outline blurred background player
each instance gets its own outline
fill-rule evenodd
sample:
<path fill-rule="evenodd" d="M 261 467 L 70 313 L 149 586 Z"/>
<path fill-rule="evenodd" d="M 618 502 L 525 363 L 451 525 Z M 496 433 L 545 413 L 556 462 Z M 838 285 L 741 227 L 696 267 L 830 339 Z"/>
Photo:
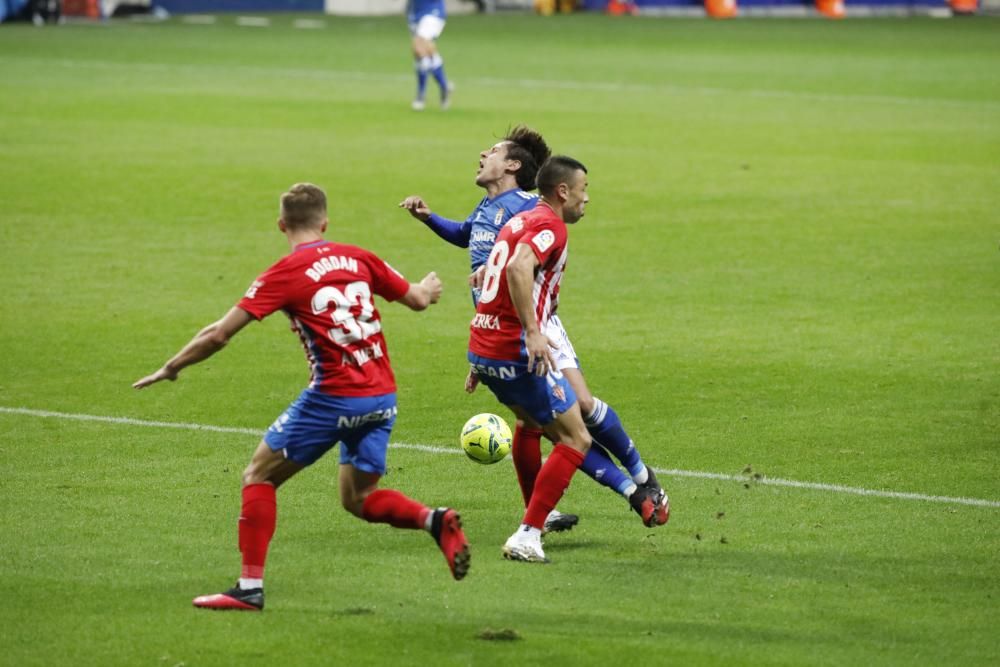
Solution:
<path fill-rule="evenodd" d="M 451 221 L 435 214 L 421 197 L 412 195 L 399 204 L 450 244 L 469 248 L 471 268 L 474 276 L 480 276 L 499 232 L 513 216 L 536 207 L 538 196 L 527 192 L 535 188 L 535 176 L 551 152 L 540 133 L 524 126 L 516 126 L 499 142 L 481 152 L 475 183 L 486 190 L 486 195 L 464 222 Z M 554 304 L 546 334 L 560 345 L 556 354 L 557 368 L 568 380 L 576 395 L 589 432 L 596 446 L 590 448 L 582 468 L 590 477 L 630 499 L 639 488 L 652 490 L 656 495 L 658 508 L 653 525 L 665 523 L 668 517 L 668 500 L 653 473 L 644 463 L 613 409 L 590 393 L 569 337 L 557 315 Z M 525 504 L 530 500 L 541 463 L 540 441 L 543 430 L 518 421 L 515 428 L 512 455 Z M 545 533 L 571 529 L 579 520 L 575 515 L 561 513 L 553 509 L 545 524 Z M 607 449 L 620 460 L 632 477 L 625 476 L 610 458 Z M 472 290 L 473 302 L 477 304 L 482 290 L 474 284 Z"/>
<path fill-rule="evenodd" d="M 243 474 L 242 503 L 238 533 L 242 562 L 241 577 L 234 587 L 223 593 L 197 597 L 194 606 L 215 609 L 263 610 L 263 574 L 267 551 L 276 526 L 276 488 L 340 443 L 339 491 L 344 509 L 368 522 L 429 531 L 443 552 L 455 579 L 463 579 L 469 567 L 469 550 L 457 512 L 447 508 L 433 510 L 395 490 L 376 488 L 385 471 L 388 442 L 397 412 L 394 376 L 373 295 L 399 302 L 413 310 L 421 310 L 438 301 L 443 286 L 433 271 L 417 283 L 410 283 L 377 256 L 361 248 L 323 240 L 328 224 L 325 193 L 313 184 L 296 184 L 282 195 L 278 226 L 287 238 L 291 252 L 254 280 L 243 299 L 221 319 L 203 329 L 159 370 L 133 383 L 138 390 L 164 380 L 176 380 L 181 369 L 207 359 L 226 345 L 243 327 L 280 309 L 286 313 L 305 348 L 311 372 L 310 385 L 268 429 Z"/>
<path fill-rule="evenodd" d="M 445 0 L 408 0 L 407 14 L 417 78 L 417 93 L 411 105 L 414 110 L 421 111 L 425 108 L 426 87 L 428 75 L 433 75 L 440 89 L 441 109 L 446 110 L 450 105 L 450 96 L 453 89 L 445 74 L 442 58 L 437 49 L 436 41 L 443 31 L 446 21 Z"/>
<path fill-rule="evenodd" d="M 588 199 L 586 168 L 576 160 L 561 155 L 550 158 L 538 172 L 538 186 L 542 201 L 532 210 L 515 216 L 502 228 L 488 259 L 475 315 L 470 325 L 469 359 L 473 374 L 467 382 L 467 390 L 473 391 L 477 379 L 483 383 L 528 426 L 543 429 L 556 445 L 539 472 L 520 528 L 506 541 L 502 552 L 507 559 L 547 563 L 540 541 L 546 518 L 562 496 L 577 468 L 582 466 L 591 447 L 591 437 L 583 421 L 573 388 L 557 367 L 546 325 L 555 305 L 568 254 L 566 225 L 581 220 Z M 630 501 L 647 526 L 657 525 L 658 497 L 654 490 L 642 487 L 631 494 Z"/>

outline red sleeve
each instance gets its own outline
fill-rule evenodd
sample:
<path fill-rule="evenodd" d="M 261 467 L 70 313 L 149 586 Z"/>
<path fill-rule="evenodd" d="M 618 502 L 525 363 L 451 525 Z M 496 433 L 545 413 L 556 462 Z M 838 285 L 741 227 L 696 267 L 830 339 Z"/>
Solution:
<path fill-rule="evenodd" d="M 545 264 L 548 259 L 557 252 L 561 253 L 566 241 L 566 229 L 564 224 L 558 225 L 551 221 L 545 220 L 536 225 L 532 225 L 526 229 L 518 244 L 525 244 L 529 246 L 536 256 L 541 264 Z"/>
<path fill-rule="evenodd" d="M 278 265 L 274 265 L 254 280 L 237 306 L 259 320 L 284 307 L 287 302 L 284 275 Z"/>
<path fill-rule="evenodd" d="M 369 254 L 367 262 L 372 273 L 371 285 L 374 292 L 388 301 L 395 301 L 401 298 L 408 292 L 410 284 L 401 274 L 384 261 L 373 254 Z"/>

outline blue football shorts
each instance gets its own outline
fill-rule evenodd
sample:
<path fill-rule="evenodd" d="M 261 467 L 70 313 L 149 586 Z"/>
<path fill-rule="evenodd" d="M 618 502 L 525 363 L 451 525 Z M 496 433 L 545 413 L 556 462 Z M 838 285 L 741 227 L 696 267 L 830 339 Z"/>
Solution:
<path fill-rule="evenodd" d="M 482 383 L 488 387 L 501 403 L 508 406 L 515 405 L 521 407 L 540 425 L 550 424 L 557 415 L 566 412 L 576 401 L 576 396 L 565 377 L 557 370 L 550 371 L 546 376 L 540 376 L 527 372 L 527 363 L 494 360 L 469 352 L 468 358 L 474 372 Z"/>
<path fill-rule="evenodd" d="M 390 434 L 397 414 L 396 393 L 367 397 L 345 397 L 328 395 L 313 389 L 306 389 L 275 421 L 266 431 L 264 440 L 273 452 L 283 450 L 287 459 L 306 466 L 312 464 L 337 444 L 341 444 L 339 463 L 351 465 L 361 471 L 382 475 L 386 472 L 386 457 Z"/>

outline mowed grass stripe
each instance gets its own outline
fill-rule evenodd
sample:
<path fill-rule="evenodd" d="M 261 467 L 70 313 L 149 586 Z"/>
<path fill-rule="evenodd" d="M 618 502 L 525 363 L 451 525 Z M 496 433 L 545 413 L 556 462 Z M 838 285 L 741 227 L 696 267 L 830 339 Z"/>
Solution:
<path fill-rule="evenodd" d="M 1000 508 L 1000 501 L 974 498 L 933 495 L 919 493 L 878 490 L 823 483 L 771 478 L 762 476 L 750 478 L 757 484 L 849 494 L 862 496 Z M 120 425 L 194 430 L 245 435 L 260 435 L 261 429 L 219 426 L 191 423 L 145 420 L 132 418 L 70 413 L 0 406 L 0 413 L 84 421 L 93 421 Z M 673 469 L 653 468 L 656 473 L 668 476 L 698 478 L 737 482 L 747 482 L 749 477 L 722 473 Z M 391 443 L 390 447 L 439 454 L 459 454 L 459 449 L 407 443 Z"/>
<path fill-rule="evenodd" d="M 670 95 L 715 97 L 732 95 L 742 97 L 774 99 L 797 99 L 805 101 L 896 105 L 926 107 L 931 106 L 942 106 L 989 110 L 1000 110 L 1000 103 L 986 100 L 965 100 L 952 98 L 859 94 L 820 93 L 813 92 L 772 89 L 745 89 L 671 84 L 581 80 L 492 77 L 461 77 L 461 85 L 491 88 L 517 88 L 533 90 L 565 90 L 612 93 L 628 92 L 642 94 L 657 92 Z M 0 58 L 0 62 L 55 66 L 78 69 L 119 69 L 162 72 L 167 71 L 178 72 L 188 70 L 203 77 L 212 68 L 220 68 L 228 72 L 235 70 L 257 75 L 337 81 L 365 81 L 394 84 L 412 82 L 413 74 L 393 74 L 362 71 L 224 64 L 226 65 L 141 62 L 126 62 L 91 59 L 83 60 L 57 59 L 5 55 Z"/>

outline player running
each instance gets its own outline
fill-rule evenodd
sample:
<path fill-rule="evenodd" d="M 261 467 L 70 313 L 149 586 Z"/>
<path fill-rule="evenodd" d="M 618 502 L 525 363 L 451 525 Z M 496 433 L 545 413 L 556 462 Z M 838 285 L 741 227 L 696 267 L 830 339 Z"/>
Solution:
<path fill-rule="evenodd" d="M 304 345 L 311 372 L 310 384 L 266 431 L 242 477 L 242 507 L 238 527 L 242 572 L 237 584 L 226 592 L 194 598 L 194 606 L 212 609 L 262 610 L 264 605 L 263 578 L 266 555 L 276 524 L 276 488 L 340 443 L 339 489 L 342 506 L 350 513 L 371 523 L 387 523 L 396 528 L 427 529 L 440 547 L 456 580 L 462 579 L 469 569 L 470 553 L 457 511 L 449 508 L 432 509 L 394 490 L 376 488 L 385 471 L 388 442 L 397 412 L 396 387 L 374 294 L 419 312 L 439 300 L 443 285 L 433 271 L 417 283 L 410 283 L 376 255 L 362 248 L 323 240 L 328 224 L 325 193 L 313 184 L 296 184 L 282 195 L 278 223 L 292 250 L 257 278 L 240 301 L 222 319 L 204 328 L 159 370 L 133 383 L 138 390 L 164 380 L 176 380 L 180 371 L 215 354 L 249 323 L 281 310 L 291 319 L 292 328 Z"/>
<path fill-rule="evenodd" d="M 407 0 L 407 18 L 411 36 L 411 45 L 414 58 L 417 80 L 417 93 L 411 105 L 414 110 L 421 111 L 425 108 L 426 87 L 428 75 L 433 75 L 440 89 L 441 110 L 447 110 L 450 105 L 450 97 L 453 87 L 445 75 L 442 58 L 437 49 L 436 42 L 444 30 L 446 19 L 445 0 Z"/>
<path fill-rule="evenodd" d="M 513 216 L 535 208 L 539 198 L 527 191 L 535 189 L 535 177 L 539 168 L 549 156 L 549 149 L 541 135 L 528 127 L 516 126 L 496 145 L 481 152 L 476 184 L 486 190 L 486 195 L 464 222 L 451 221 L 435 214 L 420 196 L 408 196 L 400 205 L 445 240 L 460 247 L 468 247 L 473 275 L 478 275 L 490 254 L 498 233 Z M 546 334 L 560 345 L 555 353 L 557 369 L 564 375 L 576 394 L 588 430 L 596 446 L 591 447 L 581 467 L 591 478 L 623 495 L 638 512 L 647 490 L 655 495 L 656 513 L 643 519 L 649 526 L 665 524 L 669 517 L 669 501 L 651 469 L 646 466 L 613 409 L 590 393 L 571 342 L 556 313 L 551 312 Z M 525 504 L 530 501 L 538 472 L 541 467 L 541 429 L 530 427 L 518 420 L 515 428 L 512 455 Z M 578 517 L 553 510 L 544 527 L 544 533 L 571 529 L 578 521 Z M 632 477 L 627 476 L 611 461 L 608 451 L 621 461 Z M 478 302 L 481 290 L 473 285 L 472 294 L 474 303 Z"/>

